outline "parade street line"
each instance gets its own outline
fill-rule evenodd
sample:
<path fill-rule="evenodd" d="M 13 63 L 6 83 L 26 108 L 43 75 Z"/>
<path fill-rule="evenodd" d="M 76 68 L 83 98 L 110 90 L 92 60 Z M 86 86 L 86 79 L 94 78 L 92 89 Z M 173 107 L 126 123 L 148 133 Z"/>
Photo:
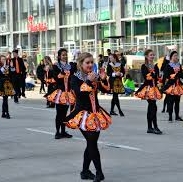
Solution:
<path fill-rule="evenodd" d="M 120 145 L 112 143 L 104 142 L 100 141 L 97 143 L 108 147 L 123 149 L 126 149 L 136 151 L 142 151 L 142 149 L 128 146 L 124 145 Z M 46 131 L 32 128 L 26 128 L 26 130 L 33 132 L 41 133 L 45 134 L 52 135 L 54 136 L 55 134 L 51 132 Z M 81 141 L 85 141 L 85 140 L 84 138 L 74 137 L 72 139 Z"/>

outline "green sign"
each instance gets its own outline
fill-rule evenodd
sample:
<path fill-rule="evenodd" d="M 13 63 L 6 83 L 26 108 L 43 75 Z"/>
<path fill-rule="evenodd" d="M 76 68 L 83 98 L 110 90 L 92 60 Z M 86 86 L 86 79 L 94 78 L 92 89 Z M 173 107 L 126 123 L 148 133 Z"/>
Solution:
<path fill-rule="evenodd" d="M 139 4 L 135 4 L 134 7 L 134 16 L 145 16 L 150 15 L 163 14 L 177 12 L 179 11 L 179 4 L 175 1 L 171 2 L 173 3 L 166 4 L 168 3 L 154 4 L 145 5 Z"/>

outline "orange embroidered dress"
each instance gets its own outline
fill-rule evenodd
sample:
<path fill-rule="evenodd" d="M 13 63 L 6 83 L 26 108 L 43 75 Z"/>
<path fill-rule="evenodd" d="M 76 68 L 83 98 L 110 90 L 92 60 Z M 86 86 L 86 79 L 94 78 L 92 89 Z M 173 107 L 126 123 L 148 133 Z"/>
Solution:
<path fill-rule="evenodd" d="M 98 79 L 100 81 L 96 82 L 92 82 L 88 80 L 87 79 L 87 75 L 79 71 L 72 77 L 71 82 L 71 88 L 74 92 L 76 96 L 76 102 L 75 109 L 67 116 L 66 121 L 66 126 L 73 129 L 81 129 L 84 131 L 97 131 L 104 130 L 109 127 L 112 121 L 110 116 L 99 104 L 97 96 L 97 89 L 99 89 L 103 92 L 107 92 L 110 91 L 110 85 L 109 87 L 108 82 L 105 78 L 104 80 Z"/>
<path fill-rule="evenodd" d="M 157 86 L 158 81 L 159 77 L 159 70 L 157 66 L 157 63 L 155 66 L 150 64 L 143 64 L 141 67 L 141 72 L 144 78 L 144 82 L 142 86 L 136 91 L 135 96 L 142 99 L 149 100 L 160 100 L 162 97 L 162 95 Z"/>
<path fill-rule="evenodd" d="M 70 89 L 70 78 L 72 74 L 73 74 L 75 70 L 72 69 L 71 65 L 67 63 L 65 64 L 58 62 L 57 64 L 53 66 L 53 71 L 54 79 L 56 82 L 56 90 L 51 93 L 48 93 L 46 96 L 48 100 L 49 101 L 57 104 L 68 105 L 74 105 L 75 103 L 75 97 L 73 93 Z"/>
<path fill-rule="evenodd" d="M 182 68 L 180 64 L 181 63 L 174 63 L 170 62 L 165 69 L 165 73 L 164 76 L 166 80 L 167 80 L 165 85 L 163 89 L 164 93 L 171 95 L 179 95 L 177 96 L 183 95 L 183 87 L 182 83 L 180 79 L 183 78 Z"/>

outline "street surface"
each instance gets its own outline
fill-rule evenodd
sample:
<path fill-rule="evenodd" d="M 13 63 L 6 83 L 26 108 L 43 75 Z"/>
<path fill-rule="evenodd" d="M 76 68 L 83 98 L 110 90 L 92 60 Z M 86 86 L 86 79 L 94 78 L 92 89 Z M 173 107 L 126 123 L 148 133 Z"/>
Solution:
<path fill-rule="evenodd" d="M 28 98 L 20 100 L 20 104 L 13 103 L 13 100 L 9 99 L 10 115 L 13 117 L 9 120 L 0 118 L 0 182 L 81 182 L 79 174 L 82 168 L 83 152 L 85 148 L 85 143 L 82 136 L 78 130 L 67 130 L 75 137 L 71 139 L 54 140 L 55 128 L 55 109 L 46 109 L 46 102 L 37 91 L 31 91 L 26 93 Z M 117 116 L 113 118 L 113 123 L 109 129 L 101 132 L 99 143 L 99 147 L 101 155 L 103 170 L 106 178 L 104 182 L 181 182 L 183 179 L 183 122 L 168 123 L 168 114 L 161 114 L 162 105 L 162 101 L 158 101 L 158 118 L 159 128 L 163 131 L 163 135 L 146 134 L 146 113 L 147 105 L 146 101 L 130 98 L 121 98 L 121 107 L 126 117 Z M 100 104 L 109 111 L 110 107 L 110 96 L 101 96 Z M 181 102 L 181 110 L 180 115 L 183 116 L 183 102 Z M 91 168 L 94 173 L 95 171 L 92 163 Z"/>

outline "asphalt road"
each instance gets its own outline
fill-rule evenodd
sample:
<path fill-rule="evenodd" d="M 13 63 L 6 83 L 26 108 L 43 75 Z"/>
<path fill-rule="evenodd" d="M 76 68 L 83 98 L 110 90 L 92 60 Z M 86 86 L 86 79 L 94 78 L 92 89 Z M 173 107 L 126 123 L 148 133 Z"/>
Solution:
<path fill-rule="evenodd" d="M 55 109 L 47 109 L 45 106 L 45 100 L 36 92 L 27 92 L 28 99 L 22 99 L 19 104 L 14 104 L 10 98 L 10 113 L 12 117 L 10 120 L 0 118 L 0 182 L 80 182 L 80 172 L 82 167 L 83 153 L 85 146 L 83 138 L 78 130 L 67 130 L 74 135 L 74 139 L 68 139 L 54 140 L 55 129 L 54 125 Z M 162 101 L 158 102 L 158 118 L 159 128 L 163 130 L 163 135 L 146 134 L 146 112 L 147 102 L 129 98 L 125 98 L 121 100 L 121 107 L 125 114 L 125 117 L 117 116 L 113 118 L 113 123 L 109 129 L 101 133 L 99 144 L 101 155 L 103 170 L 106 178 L 104 182 L 181 182 L 183 178 L 183 122 L 167 123 L 168 115 L 161 113 L 162 105 Z M 102 96 L 100 102 L 103 107 L 109 110 L 110 106 L 110 97 L 106 96 Z M 181 115 L 183 115 L 183 104 L 181 101 Z M 94 171 L 93 163 L 90 168 Z"/>

